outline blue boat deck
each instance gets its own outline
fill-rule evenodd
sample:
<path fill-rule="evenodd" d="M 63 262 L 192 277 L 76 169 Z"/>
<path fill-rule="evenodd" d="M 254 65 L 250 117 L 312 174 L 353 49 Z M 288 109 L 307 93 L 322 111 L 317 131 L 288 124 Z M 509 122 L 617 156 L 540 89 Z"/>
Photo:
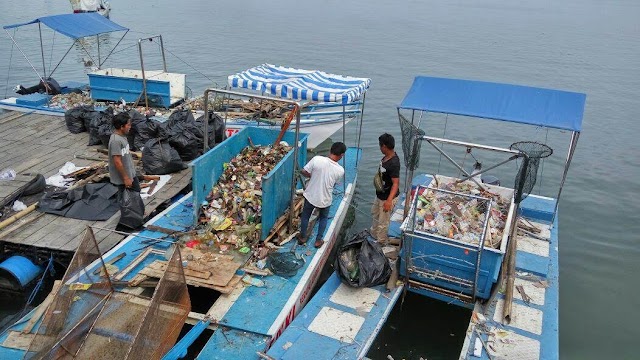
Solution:
<path fill-rule="evenodd" d="M 274 344 L 267 354 L 275 359 L 301 359 L 307 357 L 311 354 L 313 359 L 359 359 L 363 357 L 375 338 L 372 334 L 376 334 L 382 326 L 397 299 L 402 292 L 402 287 L 398 287 L 387 294 L 385 285 L 380 285 L 370 288 L 353 288 L 341 283 L 335 271 L 303 310 L 282 335 Z"/>
<path fill-rule="evenodd" d="M 503 324 L 502 318 L 505 295 L 503 291 L 499 292 L 493 301 L 486 305 L 476 304 L 473 317 L 466 334 L 465 343 L 460 355 L 460 359 L 489 359 L 502 358 L 525 359 L 557 359 L 559 355 L 559 315 L 558 230 L 558 220 L 557 215 L 551 227 L 551 221 L 555 204 L 553 199 L 531 195 L 521 204 L 521 212 L 532 224 L 542 230 L 537 237 L 549 239 L 549 241 L 526 235 L 518 235 L 517 240 L 516 272 L 515 287 L 521 287 L 526 297 L 526 302 L 519 290 L 514 289 L 514 298 L 512 306 L 512 318 L 510 324 Z M 476 354 L 481 356 L 473 356 L 476 347 Z"/>

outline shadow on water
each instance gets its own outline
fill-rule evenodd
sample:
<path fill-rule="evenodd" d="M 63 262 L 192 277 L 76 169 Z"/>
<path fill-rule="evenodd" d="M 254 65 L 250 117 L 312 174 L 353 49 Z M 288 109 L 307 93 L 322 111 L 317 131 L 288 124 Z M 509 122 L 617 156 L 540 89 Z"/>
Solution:
<path fill-rule="evenodd" d="M 444 359 L 458 359 L 472 311 L 410 292 L 407 292 L 403 305 L 400 299 L 390 314 L 385 325 L 374 342 L 367 356 L 373 360 L 382 359 L 387 359 L 387 355 L 391 355 L 394 359 L 427 359 L 431 360 Z"/>

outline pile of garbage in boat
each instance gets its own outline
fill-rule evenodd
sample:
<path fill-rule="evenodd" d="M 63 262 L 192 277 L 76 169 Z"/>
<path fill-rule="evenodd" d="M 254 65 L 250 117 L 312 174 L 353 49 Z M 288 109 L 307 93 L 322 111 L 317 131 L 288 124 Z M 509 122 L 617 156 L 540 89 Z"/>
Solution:
<path fill-rule="evenodd" d="M 428 233 L 472 244 L 479 244 L 484 237 L 485 247 L 499 248 L 501 243 L 511 203 L 511 199 L 501 194 L 480 188 L 470 181 L 459 182 L 455 181 L 441 181 L 436 184 L 432 182 L 429 187 L 423 187 L 417 195 L 414 230 Z M 484 233 L 484 225 L 488 215 L 488 230 L 485 238 Z"/>
<path fill-rule="evenodd" d="M 248 252 L 251 245 L 260 240 L 262 210 L 262 190 L 261 183 L 262 177 L 268 174 L 292 148 L 284 142 L 275 146 L 248 146 L 229 162 L 223 164 L 224 171 L 220 178 L 207 197 L 207 202 L 202 207 L 200 223 L 204 224 L 207 231 L 202 235 L 195 237 L 201 246 L 210 247 L 217 244 L 222 251 L 226 251 L 230 245 L 244 253 Z"/>

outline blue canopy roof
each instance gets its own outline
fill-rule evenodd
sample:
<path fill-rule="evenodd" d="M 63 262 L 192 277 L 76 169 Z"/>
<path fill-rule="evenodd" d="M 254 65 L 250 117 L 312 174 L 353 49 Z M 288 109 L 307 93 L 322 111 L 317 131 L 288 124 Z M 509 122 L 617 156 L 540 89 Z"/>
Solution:
<path fill-rule="evenodd" d="M 111 21 L 98 13 L 74 13 L 70 14 L 66 14 L 49 16 L 38 18 L 29 22 L 5 26 L 4 29 L 9 29 L 31 24 L 39 23 L 43 23 L 53 30 L 71 38 L 76 39 L 110 32 L 130 30 Z"/>
<path fill-rule="evenodd" d="M 586 94 L 563 91 L 498 83 L 419 76 L 414 79 L 413 85 L 406 95 L 399 108 L 460 115 L 499 120 L 575 131 L 580 132 L 586 98 Z"/>
<path fill-rule="evenodd" d="M 367 78 L 360 78 L 326 73 L 321 71 L 298 69 L 268 64 L 264 64 L 239 73 L 228 76 L 228 84 L 234 88 L 245 88 L 264 92 L 278 97 L 296 100 L 308 100 L 324 102 L 332 102 L 346 104 L 360 99 L 369 87 L 371 80 Z"/>

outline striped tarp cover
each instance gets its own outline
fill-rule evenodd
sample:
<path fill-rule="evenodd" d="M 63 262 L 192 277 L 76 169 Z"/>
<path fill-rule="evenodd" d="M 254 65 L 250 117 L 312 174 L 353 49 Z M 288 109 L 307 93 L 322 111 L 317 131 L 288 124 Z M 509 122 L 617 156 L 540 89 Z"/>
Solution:
<path fill-rule="evenodd" d="M 270 94 L 274 96 L 296 100 L 301 100 L 347 104 L 361 98 L 368 88 L 371 80 L 367 78 L 360 78 L 331 74 L 315 70 L 304 70 L 268 64 L 264 64 L 227 77 L 230 87 L 250 89 Z"/>

